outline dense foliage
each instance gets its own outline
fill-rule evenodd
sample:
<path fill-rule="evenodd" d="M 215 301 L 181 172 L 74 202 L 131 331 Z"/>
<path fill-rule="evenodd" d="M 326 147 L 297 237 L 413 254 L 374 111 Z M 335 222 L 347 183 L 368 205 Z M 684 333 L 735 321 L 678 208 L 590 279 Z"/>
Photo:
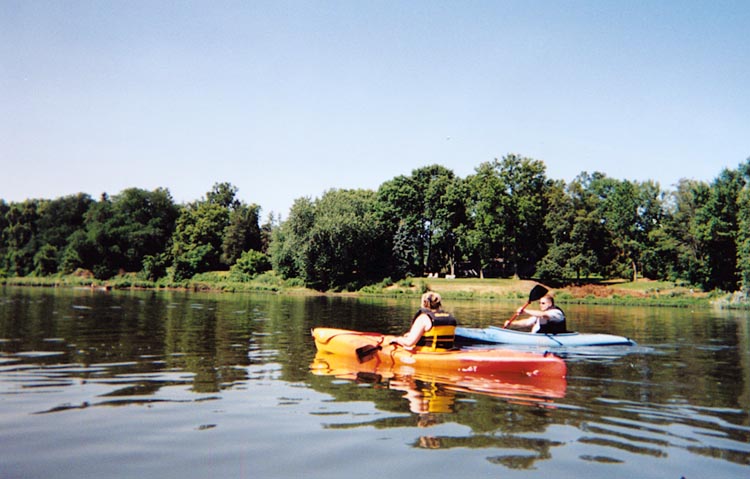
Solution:
<path fill-rule="evenodd" d="M 124 273 L 137 273 L 142 279 L 180 281 L 211 271 L 227 271 L 234 280 L 245 281 L 272 268 L 277 274 L 319 290 L 359 289 L 364 285 L 436 273 L 461 276 L 506 276 L 533 277 L 552 283 L 574 282 L 591 278 L 639 277 L 680 282 L 706 290 L 743 291 L 750 289 L 750 158 L 735 170 L 724 169 L 712 183 L 684 179 L 671 191 L 662 190 L 658 183 L 612 179 L 601 173 L 581 173 L 569 183 L 548 178 L 544 162 L 514 155 L 480 164 L 466 179 L 439 165 L 423 167 L 383 183 L 377 191 L 336 189 L 325 191 L 320 198 L 297 198 L 285 221 L 271 217 L 264 225 L 259 224 L 260 207 L 237 200 L 237 188 L 229 183 L 216 183 L 204 198 L 182 205 L 175 204 L 168 190 L 127 189 L 111 197 L 104 193 L 98 201 L 83 193 L 51 200 L 32 199 L 17 203 L 0 202 L 0 276 L 43 276 L 84 272 L 102 280 Z"/>

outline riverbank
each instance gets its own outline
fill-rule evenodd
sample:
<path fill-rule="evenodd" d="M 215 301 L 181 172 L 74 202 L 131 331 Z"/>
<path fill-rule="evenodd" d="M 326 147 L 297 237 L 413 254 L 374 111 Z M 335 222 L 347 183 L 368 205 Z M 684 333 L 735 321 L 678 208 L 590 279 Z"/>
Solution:
<path fill-rule="evenodd" d="M 445 299 L 518 300 L 527 299 L 529 292 L 536 282 L 529 280 L 512 279 L 444 278 L 409 278 L 395 282 L 387 281 L 355 291 L 335 292 L 321 292 L 305 288 L 299 280 L 285 280 L 271 272 L 263 274 L 248 282 L 234 282 L 225 271 L 200 274 L 190 280 L 177 283 L 162 281 L 153 282 L 140 279 L 135 274 L 124 274 L 106 281 L 96 280 L 87 275 L 76 274 L 45 277 L 20 277 L 0 279 L 0 284 L 18 286 L 49 287 L 86 287 L 95 290 L 178 290 L 225 293 L 258 292 L 297 295 L 333 295 L 417 297 L 427 290 L 438 291 Z M 738 293 L 704 292 L 670 282 L 640 280 L 636 282 L 620 281 L 598 282 L 550 289 L 559 304 L 610 304 L 676 307 L 714 307 L 746 309 L 750 308 L 746 297 Z"/>
<path fill-rule="evenodd" d="M 707 293 L 672 283 L 642 280 L 637 282 L 617 281 L 566 286 L 558 288 L 548 287 L 559 304 L 623 304 L 674 307 L 713 307 L 732 304 L 731 295 Z M 531 280 L 509 279 L 479 279 L 469 278 L 461 279 L 425 278 L 417 280 L 428 289 L 438 291 L 446 298 L 452 299 L 527 300 L 530 290 L 538 283 Z M 393 286 L 384 290 L 398 290 L 400 286 Z"/>

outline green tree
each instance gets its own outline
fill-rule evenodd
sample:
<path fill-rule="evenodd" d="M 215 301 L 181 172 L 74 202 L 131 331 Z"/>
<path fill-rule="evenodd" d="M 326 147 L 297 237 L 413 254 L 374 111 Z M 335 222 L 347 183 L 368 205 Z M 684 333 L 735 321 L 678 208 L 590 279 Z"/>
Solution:
<path fill-rule="evenodd" d="M 196 201 L 183 208 L 176 222 L 172 246 L 172 255 L 174 259 L 174 279 L 178 281 L 191 278 L 195 274 L 208 271 L 225 269 L 225 265 L 221 261 L 221 256 L 223 240 L 223 233 L 229 224 L 229 210 L 220 204 L 206 201 Z"/>
<path fill-rule="evenodd" d="M 425 192 L 425 217 L 429 219 L 429 255 L 427 259 L 427 267 L 429 271 L 439 272 L 447 269 L 451 275 L 455 274 L 455 265 L 458 259 L 462 256 L 459 250 L 459 237 L 466 222 L 466 203 L 467 189 L 464 180 L 455 176 L 450 170 L 437 170 L 435 175 L 431 177 Z"/>
<path fill-rule="evenodd" d="M 138 188 L 128 188 L 112 199 L 115 217 L 115 232 L 117 237 L 126 244 L 120 248 L 124 255 L 124 268 L 128 271 L 139 271 L 142 267 L 144 257 L 161 254 L 168 249 L 179 211 L 168 190 L 161 188 L 149 192 Z"/>
<path fill-rule="evenodd" d="M 636 229 L 637 203 L 633 185 L 630 181 L 613 179 L 602 175 L 596 182 L 592 183 L 595 193 L 598 197 L 603 221 L 617 254 L 615 260 L 610 264 L 606 273 L 610 276 L 623 276 L 629 268 L 634 278 L 637 274 L 636 259 L 637 252 Z"/>
<path fill-rule="evenodd" d="M 507 155 L 503 159 L 481 164 L 467 180 L 470 197 L 468 205 L 468 216 L 464 242 L 467 256 L 478 259 L 482 270 L 491 264 L 500 261 L 505 265 L 504 272 L 524 276 L 533 275 L 537 263 L 545 254 L 549 236 L 543 222 L 547 209 L 546 191 L 549 186 L 543 162 L 515 155 Z"/>
<path fill-rule="evenodd" d="M 3 199 L 0 199 L 0 277 L 5 277 L 8 273 L 6 269 L 6 257 L 8 253 L 8 247 L 5 238 L 5 231 L 8 225 L 8 221 L 6 217 L 10 207 Z"/>
<path fill-rule="evenodd" d="M 44 203 L 40 210 L 40 216 L 38 220 L 38 228 L 39 242 L 44 250 L 40 257 L 45 260 L 36 266 L 37 260 L 35 259 L 35 271 L 39 274 L 53 274 L 62 269 L 63 261 L 63 256 L 69 242 L 69 238 L 77 231 L 84 228 L 86 213 L 94 201 L 89 195 L 82 193 L 75 195 L 64 196 Z M 54 257 L 49 256 L 54 250 Z"/>
<path fill-rule="evenodd" d="M 241 256 L 230 269 L 230 276 L 237 281 L 248 281 L 258 274 L 271 270 L 271 262 L 267 255 L 257 250 L 244 251 Z"/>
<path fill-rule="evenodd" d="M 425 248 L 422 236 L 421 212 L 423 203 L 418 186 L 413 178 L 402 175 L 384 183 L 378 188 L 378 211 L 381 220 L 388 230 L 388 242 L 392 251 L 392 258 L 390 265 L 395 274 L 400 277 L 421 275 L 425 268 L 424 264 Z"/>
<path fill-rule="evenodd" d="M 565 183 L 561 180 L 553 183 L 547 190 L 547 201 L 549 209 L 545 219 L 545 226 L 550 233 L 551 241 L 548 245 L 547 252 L 540 262 L 537 268 L 537 273 L 540 278 L 548 282 L 553 281 L 562 281 L 566 279 L 575 277 L 579 280 L 582 273 L 587 274 L 590 270 L 589 261 L 582 261 L 582 254 L 590 254 L 590 251 L 584 251 L 580 244 L 575 243 L 576 210 L 573 198 L 567 194 Z"/>
<path fill-rule="evenodd" d="M 47 200 L 32 199 L 17 203 L 10 203 L 5 215 L 5 227 L 2 232 L 2 242 L 7 246 L 2 268 L 10 274 L 17 276 L 25 276 L 30 274 L 35 270 L 34 259 L 39 247 L 38 228 L 38 221 L 40 217 L 40 211 Z"/>
<path fill-rule="evenodd" d="M 272 241 L 273 235 L 274 230 L 280 226 L 281 222 L 281 216 L 279 215 L 277 216 L 270 212 L 267 217 L 266 222 L 261 225 L 260 230 L 261 242 L 261 246 L 260 251 L 267 254 L 269 253 L 269 248 Z"/>
<path fill-rule="evenodd" d="M 259 219 L 260 207 L 254 204 L 248 205 L 239 202 L 230 210 L 229 219 L 229 223 L 224 234 L 224 238 L 222 244 L 222 262 L 226 265 L 231 266 L 241 257 L 243 253 L 251 250 L 260 251 L 262 248 L 262 243 L 261 230 L 259 224 Z"/>
<path fill-rule="evenodd" d="M 666 192 L 662 191 L 658 183 L 649 180 L 635 183 L 637 193 L 639 201 L 637 209 L 637 233 L 636 238 L 639 243 L 637 261 L 640 265 L 641 272 L 644 277 L 655 279 L 665 279 L 666 268 L 664 263 L 659 257 L 655 257 L 652 252 L 658 250 L 658 245 L 663 244 L 662 239 L 666 237 L 664 229 Z"/>
<path fill-rule="evenodd" d="M 606 228 L 599 199 L 591 185 L 603 178 L 601 173 L 590 174 L 583 172 L 566 186 L 561 182 L 553 183 L 547 193 L 549 206 L 544 225 L 550 231 L 551 239 L 547 253 L 540 263 L 538 273 L 542 279 L 559 282 L 573 278 L 580 280 L 588 277 L 592 274 L 602 274 L 604 265 L 610 264 L 613 256 L 610 235 Z"/>
<path fill-rule="evenodd" d="M 376 194 L 369 190 L 333 190 L 326 191 L 319 199 L 312 202 L 308 199 L 298 199 L 293 206 L 289 218 L 279 229 L 272 246 L 272 261 L 275 269 L 285 277 L 300 277 L 308 287 L 320 290 L 358 288 L 381 278 L 383 261 L 388 252 L 383 249 L 383 229 L 378 220 Z"/>
<path fill-rule="evenodd" d="M 174 260 L 173 277 L 177 280 L 187 279 L 198 273 L 214 270 L 226 270 L 240 258 L 244 252 L 251 250 L 261 250 L 262 240 L 258 220 L 260 207 L 254 204 L 248 205 L 235 198 L 238 189 L 229 183 L 216 183 L 203 199 L 191 203 L 183 208 L 177 220 L 171 249 Z"/>
<path fill-rule="evenodd" d="M 549 236 L 544 224 L 544 219 L 548 209 L 546 191 L 548 184 L 546 177 L 546 168 L 543 162 L 515 155 L 509 155 L 503 158 L 500 171 L 501 179 L 506 189 L 506 214 L 504 218 L 508 234 L 504 237 L 502 254 L 512 266 L 516 275 L 529 276 L 534 273 L 536 262 L 544 256 Z"/>
<path fill-rule="evenodd" d="M 626 275 L 628 270 L 633 280 L 637 279 L 644 252 L 650 248 L 649 240 L 651 232 L 661 224 L 661 192 L 659 186 L 653 182 L 642 183 L 612 179 L 600 174 L 590 183 L 591 190 L 598 198 L 601 218 L 608 233 L 608 237 L 617 254 L 604 270 L 607 276 L 619 276 Z"/>
<path fill-rule="evenodd" d="M 143 268 L 144 258 L 162 255 L 168 249 L 178 211 L 168 190 L 160 188 L 150 192 L 136 188 L 129 188 L 110 198 L 106 193 L 86 211 L 84 230 L 77 230 L 69 236 L 68 244 L 63 255 L 63 269 L 68 272 L 78 268 L 90 269 L 98 279 L 107 279 L 121 271 L 138 272 Z"/>
<path fill-rule="evenodd" d="M 592 190 L 591 186 L 594 181 L 604 175 L 598 174 L 589 175 L 583 172 L 572 183 L 569 190 L 575 210 L 575 217 L 571 229 L 571 241 L 574 246 L 574 254 L 570 256 L 571 265 L 576 273 L 576 279 L 582 279 L 594 274 L 603 275 L 606 267 L 612 261 L 616 254 L 612 243 L 611 234 L 607 229 L 599 205 L 599 198 Z"/>
<path fill-rule="evenodd" d="M 737 267 L 740 277 L 740 286 L 742 291 L 747 295 L 750 291 L 750 158 L 748 158 L 744 164 L 740 165 L 739 170 L 745 181 L 744 188 L 739 192 L 738 203 L 737 222 L 738 226 L 737 247 Z"/>
<path fill-rule="evenodd" d="M 462 235 L 462 246 L 466 256 L 478 269 L 480 277 L 484 277 L 485 271 L 494 261 L 503 260 L 499 256 L 502 245 L 502 239 L 506 232 L 506 224 L 500 220 L 504 215 L 504 204 L 502 200 L 504 193 L 504 188 L 499 175 L 500 164 L 496 158 L 493 162 L 486 162 L 479 165 L 476 169 L 476 174 L 469 176 L 466 180 L 469 192 L 469 201 L 467 207 L 468 223 Z"/>
<path fill-rule="evenodd" d="M 658 251 L 668 262 L 668 278 L 676 280 L 683 280 L 693 285 L 701 285 L 708 276 L 707 259 L 702 243 L 696 234 L 699 227 L 698 211 L 702 209 L 708 200 L 709 192 L 709 187 L 708 183 L 692 180 L 682 179 L 678 184 L 676 189 L 668 194 L 668 200 L 665 204 L 663 226 L 664 234 L 655 245 L 654 254 Z"/>
<path fill-rule="evenodd" d="M 719 289 L 726 291 L 735 291 L 739 286 L 740 278 L 737 266 L 738 251 L 737 244 L 739 223 L 738 206 L 741 192 L 746 185 L 741 171 L 725 169 L 720 175 L 710 186 L 706 203 L 696 213 L 695 235 L 697 240 L 701 245 L 706 255 L 705 270 L 706 274 L 699 283 L 705 290 Z"/>
<path fill-rule="evenodd" d="M 273 269 L 284 278 L 304 278 L 306 251 L 309 246 L 309 232 L 313 229 L 315 222 L 315 206 L 310 198 L 303 197 L 295 200 L 290 210 L 288 218 L 272 231 L 272 238 L 269 248 Z"/>
<path fill-rule="evenodd" d="M 391 269 L 400 276 L 416 275 L 420 276 L 427 272 L 452 271 L 456 258 L 460 256 L 457 249 L 459 244 L 458 228 L 465 222 L 466 211 L 465 200 L 465 185 L 452 171 L 439 165 L 433 165 L 412 171 L 411 177 L 400 176 L 382 184 L 377 192 L 379 216 L 389 232 L 389 245 L 392 250 Z"/>
<path fill-rule="evenodd" d="M 56 247 L 50 244 L 44 244 L 39 249 L 34 256 L 33 261 L 35 274 L 40 276 L 49 275 L 56 273 L 58 268 L 58 251 Z"/>
<path fill-rule="evenodd" d="M 220 183 L 215 183 L 210 191 L 207 192 L 205 201 L 209 203 L 218 205 L 230 210 L 236 209 L 240 205 L 240 201 L 236 197 L 236 193 L 238 192 L 238 188 L 230 183 L 226 182 L 222 182 Z"/>

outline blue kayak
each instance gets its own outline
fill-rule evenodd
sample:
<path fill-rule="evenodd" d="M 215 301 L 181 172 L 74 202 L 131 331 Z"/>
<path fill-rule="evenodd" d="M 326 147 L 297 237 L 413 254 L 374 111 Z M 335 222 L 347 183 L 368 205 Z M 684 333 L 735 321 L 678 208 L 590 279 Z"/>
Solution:
<path fill-rule="evenodd" d="M 626 345 L 633 346 L 636 342 L 628 338 L 609 334 L 568 332 L 569 333 L 547 334 L 533 333 L 501 328 L 497 326 L 490 326 L 486 328 L 475 328 L 457 327 L 455 334 L 457 343 L 466 343 L 500 344 L 548 347 L 604 346 Z"/>

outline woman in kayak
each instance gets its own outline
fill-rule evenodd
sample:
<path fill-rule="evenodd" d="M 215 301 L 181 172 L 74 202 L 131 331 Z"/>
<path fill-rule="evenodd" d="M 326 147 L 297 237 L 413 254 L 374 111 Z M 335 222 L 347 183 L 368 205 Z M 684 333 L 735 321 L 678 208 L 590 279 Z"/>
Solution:
<path fill-rule="evenodd" d="M 420 308 L 415 315 L 410 330 L 404 335 L 397 338 L 391 342 L 410 350 L 416 345 L 428 347 L 434 349 L 453 349 L 455 330 L 458 322 L 451 314 L 442 310 L 441 297 L 437 292 L 428 292 L 422 295 Z"/>
<path fill-rule="evenodd" d="M 517 314 L 527 313 L 530 317 L 513 322 L 515 329 L 522 329 L 530 327 L 532 333 L 551 334 L 564 333 L 567 331 L 565 314 L 560 308 L 554 305 L 554 299 L 549 295 L 545 295 L 539 300 L 540 310 L 533 310 L 522 307 L 518 309 Z M 511 322 L 509 319 L 502 327 L 507 328 Z"/>

